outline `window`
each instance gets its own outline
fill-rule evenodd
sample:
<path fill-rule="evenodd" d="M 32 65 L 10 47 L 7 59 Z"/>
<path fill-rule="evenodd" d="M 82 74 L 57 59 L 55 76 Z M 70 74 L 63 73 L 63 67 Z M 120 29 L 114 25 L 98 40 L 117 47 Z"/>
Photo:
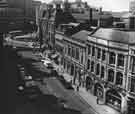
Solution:
<path fill-rule="evenodd" d="M 88 55 L 92 54 L 91 53 L 91 47 L 92 46 L 88 45 Z"/>
<path fill-rule="evenodd" d="M 109 69 L 108 72 L 108 81 L 113 82 L 114 80 L 114 73 L 113 69 Z"/>
<path fill-rule="evenodd" d="M 90 67 L 90 60 L 88 58 L 87 64 L 87 68 L 89 71 Z"/>
<path fill-rule="evenodd" d="M 72 47 L 68 46 L 68 55 L 71 56 L 71 48 Z"/>
<path fill-rule="evenodd" d="M 92 56 L 95 56 L 95 47 L 93 45 L 92 50 Z"/>
<path fill-rule="evenodd" d="M 96 67 L 96 75 L 99 75 L 100 73 L 100 64 L 98 63 Z"/>
<path fill-rule="evenodd" d="M 124 67 L 124 55 L 122 54 L 118 54 L 118 58 L 117 65 L 118 66 Z"/>
<path fill-rule="evenodd" d="M 135 57 L 131 57 L 130 66 L 130 71 L 133 73 L 135 73 Z"/>
<path fill-rule="evenodd" d="M 122 85 L 123 79 L 123 74 L 121 72 L 117 72 L 116 77 L 116 85 Z"/>
<path fill-rule="evenodd" d="M 106 58 L 106 51 L 104 50 L 102 50 L 102 60 L 104 61 Z"/>
<path fill-rule="evenodd" d="M 131 82 L 130 91 L 135 93 L 135 77 L 131 77 Z"/>
<path fill-rule="evenodd" d="M 92 61 L 91 64 L 91 72 L 94 72 L 94 61 Z"/>
<path fill-rule="evenodd" d="M 83 52 L 81 52 L 81 64 L 83 64 L 83 58 L 84 60 L 83 53 Z"/>
<path fill-rule="evenodd" d="M 75 58 L 75 50 L 73 46 L 72 49 L 72 57 Z"/>
<path fill-rule="evenodd" d="M 105 70 L 104 66 L 101 66 L 101 78 L 104 78 L 105 72 Z"/>
<path fill-rule="evenodd" d="M 109 55 L 109 64 L 115 64 L 115 62 L 116 54 L 114 52 L 110 52 Z"/>
<path fill-rule="evenodd" d="M 79 60 L 79 48 L 76 48 L 76 59 Z"/>
<path fill-rule="evenodd" d="M 101 57 L 101 49 L 99 48 L 97 48 L 97 59 L 100 59 Z"/>

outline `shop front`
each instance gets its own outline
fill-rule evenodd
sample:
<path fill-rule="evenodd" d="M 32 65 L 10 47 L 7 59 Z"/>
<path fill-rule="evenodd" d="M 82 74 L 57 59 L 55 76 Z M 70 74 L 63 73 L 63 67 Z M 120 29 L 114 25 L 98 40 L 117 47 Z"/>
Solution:
<path fill-rule="evenodd" d="M 87 76 L 86 79 L 86 90 L 89 91 L 87 90 L 92 90 L 93 84 L 94 84 L 92 78 L 89 76 Z"/>
<path fill-rule="evenodd" d="M 121 108 L 121 104 L 122 100 L 121 96 L 116 90 L 112 89 L 111 89 L 107 91 L 106 94 L 106 104 L 107 104 L 118 110 L 122 109 Z"/>
<path fill-rule="evenodd" d="M 135 114 L 135 97 L 134 99 L 132 98 L 128 98 L 128 103 L 127 101 L 128 105 L 128 114 Z"/>
<path fill-rule="evenodd" d="M 94 95 L 103 100 L 104 92 L 104 88 L 103 87 L 100 83 L 96 83 L 94 86 Z"/>

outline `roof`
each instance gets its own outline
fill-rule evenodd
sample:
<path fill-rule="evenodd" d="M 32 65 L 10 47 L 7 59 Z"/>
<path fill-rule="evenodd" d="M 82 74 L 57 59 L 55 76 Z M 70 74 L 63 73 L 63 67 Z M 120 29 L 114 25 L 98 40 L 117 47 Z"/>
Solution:
<path fill-rule="evenodd" d="M 91 35 L 91 36 L 99 38 L 106 40 L 111 41 L 122 43 L 129 44 L 135 44 L 135 31 L 122 31 L 113 29 L 105 28 L 99 28 L 96 32 Z"/>
<path fill-rule="evenodd" d="M 73 17 L 78 20 L 89 20 L 90 16 L 89 15 L 89 11 L 85 11 L 85 13 L 72 13 Z M 95 20 L 99 19 L 99 17 L 102 19 L 108 19 L 112 17 L 112 15 L 108 13 L 109 14 L 105 14 L 99 15 L 100 14 L 96 11 L 93 11 L 92 16 L 93 19 Z"/>
<path fill-rule="evenodd" d="M 72 35 L 71 38 L 75 40 L 79 41 L 83 43 L 87 40 L 88 36 L 91 32 L 89 31 L 83 30 L 81 31 L 80 31 Z"/>

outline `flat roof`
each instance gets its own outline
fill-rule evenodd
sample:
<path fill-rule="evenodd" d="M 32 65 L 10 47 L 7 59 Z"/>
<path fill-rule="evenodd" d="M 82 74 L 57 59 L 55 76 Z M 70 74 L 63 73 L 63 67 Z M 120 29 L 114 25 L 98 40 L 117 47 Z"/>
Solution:
<path fill-rule="evenodd" d="M 131 44 L 135 44 L 135 31 L 123 31 L 117 30 L 110 28 L 100 28 L 90 36 L 94 37 L 106 40 L 120 43 Z"/>

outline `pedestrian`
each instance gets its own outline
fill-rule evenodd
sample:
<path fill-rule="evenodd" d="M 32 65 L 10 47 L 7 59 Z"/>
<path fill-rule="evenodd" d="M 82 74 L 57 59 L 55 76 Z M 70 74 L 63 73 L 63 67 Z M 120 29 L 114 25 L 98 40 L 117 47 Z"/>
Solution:
<path fill-rule="evenodd" d="M 97 95 L 96 103 L 99 104 L 99 97 Z"/>
<path fill-rule="evenodd" d="M 79 91 L 79 86 L 77 84 L 76 90 Z"/>

